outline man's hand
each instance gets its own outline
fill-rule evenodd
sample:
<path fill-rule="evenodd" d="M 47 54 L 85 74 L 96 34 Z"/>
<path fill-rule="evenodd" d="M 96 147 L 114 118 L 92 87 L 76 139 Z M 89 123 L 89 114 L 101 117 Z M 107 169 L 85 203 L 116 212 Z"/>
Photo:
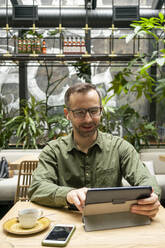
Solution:
<path fill-rule="evenodd" d="M 88 190 L 88 188 L 84 188 L 86 187 L 70 191 L 67 195 L 67 200 L 70 204 L 74 204 L 77 208 L 78 210 L 82 212 L 85 202 L 86 196 L 86 194 Z"/>
<path fill-rule="evenodd" d="M 137 204 L 133 205 L 132 204 L 131 211 L 133 213 L 143 215 L 149 216 L 151 218 L 155 217 L 159 210 L 160 203 L 158 199 L 158 196 L 154 193 L 152 193 L 149 198 L 141 199 L 137 201 Z"/>

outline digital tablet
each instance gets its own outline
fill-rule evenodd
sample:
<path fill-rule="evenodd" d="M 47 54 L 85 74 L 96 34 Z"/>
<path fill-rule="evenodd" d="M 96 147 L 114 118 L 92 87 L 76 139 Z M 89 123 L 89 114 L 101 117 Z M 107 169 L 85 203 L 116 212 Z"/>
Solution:
<path fill-rule="evenodd" d="M 115 204 L 116 203 L 121 203 L 127 201 L 136 200 L 149 197 L 152 191 L 152 187 L 150 186 L 132 186 L 128 187 L 119 187 L 99 188 L 93 188 L 88 190 L 87 193 L 86 198 L 85 205 L 90 204 L 102 203 L 111 202 Z"/>
<path fill-rule="evenodd" d="M 149 197 L 152 191 L 152 187 L 148 186 L 131 186 L 129 187 L 123 187 L 101 188 L 97 188 L 89 189 L 87 192 L 85 204 L 83 211 L 83 219 L 85 230 L 88 231 L 108 229 L 133 226 L 141 225 L 150 224 L 150 220 L 148 216 L 140 215 L 129 212 L 132 204 L 136 204 L 138 199 L 143 199 Z"/>

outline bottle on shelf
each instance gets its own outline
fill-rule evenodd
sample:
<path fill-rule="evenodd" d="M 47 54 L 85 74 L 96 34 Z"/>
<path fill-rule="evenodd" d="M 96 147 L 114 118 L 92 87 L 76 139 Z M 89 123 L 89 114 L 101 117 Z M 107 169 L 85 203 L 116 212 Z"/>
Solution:
<path fill-rule="evenodd" d="M 34 54 L 36 51 L 36 41 L 34 37 L 32 40 L 32 53 Z"/>
<path fill-rule="evenodd" d="M 68 44 L 68 52 L 66 53 L 71 54 L 72 52 L 72 42 L 71 37 L 69 37 Z"/>
<path fill-rule="evenodd" d="M 85 54 L 86 53 L 86 49 L 85 42 L 84 38 L 81 38 L 80 46 L 81 50 L 81 54 Z"/>
<path fill-rule="evenodd" d="M 73 36 L 72 41 L 72 54 L 76 54 L 77 53 L 76 48 L 77 48 L 76 45 L 76 40 Z"/>
<path fill-rule="evenodd" d="M 67 39 L 66 50 L 65 48 L 67 55 L 69 52 L 69 37 L 67 37 Z"/>
<path fill-rule="evenodd" d="M 46 42 L 43 38 L 42 45 L 42 54 L 46 54 L 47 51 L 46 50 L 47 46 L 46 48 Z"/>
<path fill-rule="evenodd" d="M 22 52 L 25 53 L 27 52 L 27 45 L 25 37 L 23 40 L 23 47 Z"/>
<path fill-rule="evenodd" d="M 74 54 L 74 46 L 73 45 L 74 39 L 75 38 L 71 37 L 71 52 L 69 53 Z"/>
<path fill-rule="evenodd" d="M 85 43 L 84 39 L 83 42 L 81 38 L 81 41 L 79 37 L 73 37 L 69 36 L 71 37 L 64 37 L 63 44 L 63 53 L 66 54 L 80 54 L 85 53 L 86 49 L 85 47 Z"/>
<path fill-rule="evenodd" d="M 67 47 L 68 43 L 67 42 L 67 38 L 64 37 L 63 44 L 63 53 L 66 54 L 67 52 Z"/>
<path fill-rule="evenodd" d="M 18 41 L 18 53 L 22 53 L 23 49 L 23 45 L 22 40 L 19 36 Z"/>
<path fill-rule="evenodd" d="M 82 54 L 82 38 L 80 36 L 80 54 Z"/>
<path fill-rule="evenodd" d="M 39 54 L 41 53 L 41 43 L 39 38 L 37 38 L 36 43 L 36 53 Z"/>
<path fill-rule="evenodd" d="M 27 42 L 27 53 L 31 53 L 32 52 L 32 48 L 31 39 L 28 39 Z"/>
<path fill-rule="evenodd" d="M 80 48 L 80 38 L 78 37 L 76 37 L 76 48 L 77 54 L 80 54 L 81 53 Z"/>

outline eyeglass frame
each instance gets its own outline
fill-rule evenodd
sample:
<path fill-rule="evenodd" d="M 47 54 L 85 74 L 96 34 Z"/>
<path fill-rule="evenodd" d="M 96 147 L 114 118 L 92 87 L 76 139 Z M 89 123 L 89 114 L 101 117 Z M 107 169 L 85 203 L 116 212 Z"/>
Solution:
<path fill-rule="evenodd" d="M 72 112 L 74 117 L 76 118 L 83 119 L 86 117 L 87 111 L 92 119 L 93 118 L 100 116 L 103 108 L 102 107 L 102 106 L 97 107 L 99 106 L 95 107 L 88 108 L 86 109 L 87 108 L 73 109 L 67 108 L 69 112 L 70 110 Z M 95 109 L 96 108 L 100 110 L 99 114 L 95 115 L 97 116 L 92 116 L 92 113 L 90 111 L 91 109 Z M 84 116 L 82 117 L 75 116 L 75 112 L 78 111 L 82 111 L 80 110 L 85 111 Z"/>

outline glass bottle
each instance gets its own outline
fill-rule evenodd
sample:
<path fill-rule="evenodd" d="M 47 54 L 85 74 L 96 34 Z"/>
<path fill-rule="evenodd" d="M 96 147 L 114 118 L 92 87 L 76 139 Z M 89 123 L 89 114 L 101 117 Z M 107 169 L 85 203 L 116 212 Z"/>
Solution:
<path fill-rule="evenodd" d="M 46 54 L 46 43 L 44 39 L 42 42 L 42 54 Z"/>
<path fill-rule="evenodd" d="M 18 53 L 22 53 L 23 48 L 22 44 L 22 40 L 19 36 L 18 41 Z"/>

